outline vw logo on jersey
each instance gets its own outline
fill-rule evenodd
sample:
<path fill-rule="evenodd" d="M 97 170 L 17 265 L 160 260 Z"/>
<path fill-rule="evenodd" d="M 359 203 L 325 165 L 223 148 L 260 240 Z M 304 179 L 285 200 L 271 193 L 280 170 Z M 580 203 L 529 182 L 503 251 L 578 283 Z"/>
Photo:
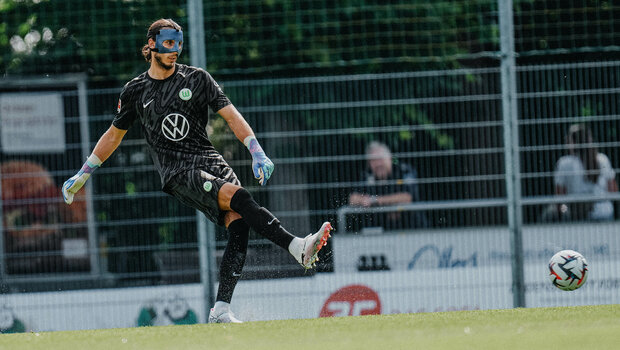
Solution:
<path fill-rule="evenodd" d="M 164 118 L 162 122 L 162 132 L 164 136 L 170 140 L 175 141 L 179 141 L 183 139 L 188 135 L 190 127 L 188 122 L 186 118 L 182 115 L 177 113 L 171 113 Z"/>
<path fill-rule="evenodd" d="M 192 92 L 191 90 L 187 88 L 183 88 L 179 93 L 179 96 L 182 100 L 187 101 L 192 98 Z"/>

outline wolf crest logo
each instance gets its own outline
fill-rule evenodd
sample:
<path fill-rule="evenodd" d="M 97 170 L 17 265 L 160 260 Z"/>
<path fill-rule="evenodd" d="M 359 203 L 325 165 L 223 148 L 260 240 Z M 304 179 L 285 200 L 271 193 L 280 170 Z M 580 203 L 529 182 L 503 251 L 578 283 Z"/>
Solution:
<path fill-rule="evenodd" d="M 162 132 L 165 137 L 172 141 L 179 141 L 183 139 L 188 135 L 190 127 L 188 122 L 186 118 L 182 115 L 177 113 L 171 113 L 164 118 L 162 122 Z"/>
<path fill-rule="evenodd" d="M 192 92 L 190 89 L 186 88 L 185 88 L 181 90 L 180 89 L 179 96 L 182 100 L 187 101 L 192 98 Z"/>

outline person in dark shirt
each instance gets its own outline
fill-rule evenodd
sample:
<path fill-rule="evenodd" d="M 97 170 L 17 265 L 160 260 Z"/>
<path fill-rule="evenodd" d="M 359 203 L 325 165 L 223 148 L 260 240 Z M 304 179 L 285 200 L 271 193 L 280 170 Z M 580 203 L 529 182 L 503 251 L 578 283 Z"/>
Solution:
<path fill-rule="evenodd" d="M 324 223 L 318 232 L 301 238 L 291 234 L 281 226 L 279 220 L 265 208 L 260 206 L 240 183 L 233 170 L 213 146 L 208 137 L 206 129 L 210 109 L 222 116 L 238 139 L 247 147 L 252 157 L 252 170 L 260 185 L 265 186 L 275 166 L 265 154 L 249 125 L 208 72 L 203 69 L 176 63 L 183 46 L 183 29 L 171 19 L 160 19 L 151 24 L 147 33 L 147 43 L 142 50 L 143 55 L 150 66 L 148 70 L 127 83 L 121 91 L 116 114 L 111 126 L 100 138 L 91 154 L 79 172 L 64 183 L 62 189 L 63 198 L 67 204 L 71 204 L 75 193 L 81 188 L 90 176 L 118 147 L 127 131 L 137 120 L 140 124 L 155 166 L 161 178 L 162 190 L 175 197 L 184 204 L 201 211 L 212 221 L 227 228 L 229 237 L 220 268 L 219 288 L 216 302 L 209 315 L 209 321 L 218 323 L 239 322 L 230 310 L 230 302 L 245 261 L 250 228 L 290 252 L 305 269 L 312 268 L 318 258 L 317 253 L 327 242 L 332 226 L 328 221 Z"/>
<path fill-rule="evenodd" d="M 349 205 L 368 208 L 375 206 L 387 206 L 412 203 L 420 200 L 419 190 L 417 184 L 417 173 L 413 167 L 402 163 L 394 163 L 390 149 L 383 143 L 372 141 L 367 147 L 366 151 L 368 166 L 362 177 L 365 183 L 349 195 Z M 364 226 L 379 227 L 389 230 L 412 228 L 423 228 L 428 226 L 427 218 L 422 211 L 395 211 L 394 212 L 367 214 L 364 220 Z"/>

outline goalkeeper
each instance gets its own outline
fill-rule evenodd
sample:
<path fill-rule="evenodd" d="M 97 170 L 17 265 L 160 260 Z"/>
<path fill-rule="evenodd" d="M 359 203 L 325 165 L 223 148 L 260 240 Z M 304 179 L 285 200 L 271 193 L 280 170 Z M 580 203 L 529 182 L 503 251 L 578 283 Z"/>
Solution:
<path fill-rule="evenodd" d="M 286 231 L 269 211 L 258 204 L 241 184 L 232 169 L 212 145 L 206 132 L 209 107 L 223 118 L 239 140 L 245 144 L 252 157 L 252 170 L 260 185 L 265 186 L 275 166 L 265 154 L 248 123 L 232 104 L 208 72 L 202 69 L 176 63 L 183 46 L 183 33 L 181 27 L 171 19 L 160 19 L 151 24 L 147 33 L 147 43 L 142 50 L 143 56 L 150 65 L 148 70 L 127 83 L 121 91 L 116 114 L 109 129 L 101 136 L 94 149 L 78 173 L 63 184 L 62 193 L 66 203 L 71 204 L 74 196 L 98 167 L 117 149 L 127 131 L 135 121 L 139 121 L 156 168 L 160 175 L 163 191 L 172 195 L 184 204 L 201 211 L 213 222 L 226 227 L 229 235 L 220 268 L 218 292 L 216 302 L 209 315 L 209 321 L 218 323 L 239 322 L 230 310 L 230 302 L 245 261 L 250 228 L 290 252 L 305 269 L 311 268 L 318 258 L 317 254 L 326 243 L 332 228 L 330 222 L 325 222 L 317 233 L 300 238 Z"/>

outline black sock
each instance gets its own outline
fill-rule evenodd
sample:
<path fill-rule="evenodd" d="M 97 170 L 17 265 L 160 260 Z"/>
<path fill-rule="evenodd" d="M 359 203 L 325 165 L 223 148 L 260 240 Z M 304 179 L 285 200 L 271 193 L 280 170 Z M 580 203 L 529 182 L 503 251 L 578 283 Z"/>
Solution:
<path fill-rule="evenodd" d="M 230 206 L 235 212 L 239 213 L 254 231 L 261 235 L 288 251 L 288 246 L 295 237 L 283 228 L 277 218 L 264 207 L 260 207 L 247 190 L 241 187 L 233 196 L 231 200 Z"/>
<path fill-rule="evenodd" d="M 220 267 L 218 291 L 216 301 L 222 301 L 227 303 L 231 302 L 232 296 L 237 283 L 240 277 L 245 261 L 247 251 L 249 231 L 249 226 L 244 220 L 239 219 L 230 223 L 228 227 L 229 238 L 223 256 Z"/>

